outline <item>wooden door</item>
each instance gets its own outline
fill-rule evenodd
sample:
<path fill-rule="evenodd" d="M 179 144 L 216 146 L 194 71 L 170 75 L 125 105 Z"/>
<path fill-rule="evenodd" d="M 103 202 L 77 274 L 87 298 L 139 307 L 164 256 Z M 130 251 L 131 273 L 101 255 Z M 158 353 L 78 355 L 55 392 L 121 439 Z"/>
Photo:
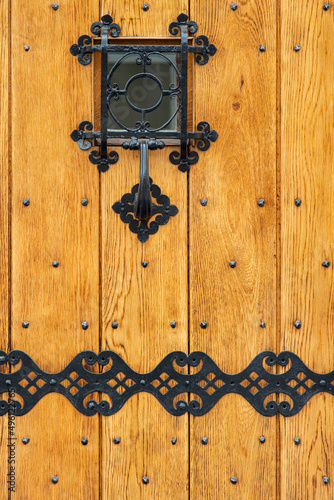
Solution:
<path fill-rule="evenodd" d="M 148 9 L 136 0 L 60 0 L 58 5 L 44 0 L 0 2 L 1 33 L 0 138 L 1 149 L 0 230 L 0 314 L 1 334 L 0 413 L 0 478 L 1 498 L 174 499 L 333 499 L 334 467 L 333 397 L 334 375 L 326 375 L 334 369 L 333 328 L 333 272 L 334 18 L 334 4 L 316 0 L 237 0 L 149 0 Z M 69 136 L 83 119 L 98 125 L 100 119 L 98 58 L 85 66 L 68 49 L 104 15 L 110 14 L 122 30 L 117 43 L 175 43 L 168 26 L 183 12 L 199 24 L 198 34 L 205 34 L 218 50 L 203 67 L 189 54 L 188 81 L 188 128 L 196 130 L 196 123 L 206 119 L 220 136 L 185 174 L 169 162 L 170 146 L 149 153 L 150 175 L 178 208 L 178 214 L 143 244 L 115 212 L 112 206 L 139 181 L 139 151 L 116 147 L 120 160 L 101 174 Z M 16 370 L 22 368 L 32 395 L 49 383 L 35 377 L 21 359 L 16 367 L 5 354 L 15 350 L 24 351 L 46 374 L 61 372 L 81 351 L 114 351 L 137 374 L 148 374 L 172 351 L 206 353 L 223 372 L 203 373 L 201 389 L 206 391 L 205 406 L 222 391 L 229 391 L 201 416 L 188 411 L 173 415 L 146 389 L 135 393 L 114 415 L 82 414 L 63 394 L 51 390 L 23 415 L 4 412 L 8 400 L 26 401 L 18 394 L 11 396 Z M 262 365 L 269 374 L 266 382 L 254 369 L 235 381 L 227 376 L 242 372 L 262 352 L 291 352 Z M 207 366 L 208 358 L 202 355 L 201 365 L 176 367 L 190 381 Z M 82 385 L 74 369 L 66 387 L 74 397 Z M 106 373 L 107 366 L 85 363 L 91 378 Z M 176 400 L 197 400 L 185 386 Z M 120 372 L 117 382 L 121 394 L 128 390 Z M 108 398 L 97 389 L 87 400 Z M 169 391 L 163 372 L 157 386 Z M 269 392 L 263 406 L 260 391 Z"/>

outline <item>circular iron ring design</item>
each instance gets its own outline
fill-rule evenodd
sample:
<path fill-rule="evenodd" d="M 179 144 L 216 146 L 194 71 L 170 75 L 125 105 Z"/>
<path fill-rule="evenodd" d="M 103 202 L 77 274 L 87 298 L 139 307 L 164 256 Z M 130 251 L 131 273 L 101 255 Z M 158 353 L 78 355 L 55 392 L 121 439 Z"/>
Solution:
<path fill-rule="evenodd" d="M 126 101 L 131 108 L 136 111 L 139 112 L 145 111 L 146 112 L 150 112 L 154 110 L 161 104 L 163 96 L 163 90 L 164 90 L 161 82 L 158 77 L 150 73 L 140 73 L 133 75 L 127 82 L 125 88 L 125 93 L 124 93 Z M 158 86 L 160 89 L 160 95 L 158 100 L 155 105 L 152 106 L 148 108 L 139 108 L 133 104 L 130 100 L 128 96 L 128 89 L 131 84 L 136 80 L 142 78 L 149 78 L 156 82 Z"/>

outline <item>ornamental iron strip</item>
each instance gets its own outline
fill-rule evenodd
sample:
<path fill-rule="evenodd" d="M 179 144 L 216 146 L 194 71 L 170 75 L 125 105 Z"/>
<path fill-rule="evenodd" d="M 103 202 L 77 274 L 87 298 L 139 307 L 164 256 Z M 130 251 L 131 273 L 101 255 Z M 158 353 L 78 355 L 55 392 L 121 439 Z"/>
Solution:
<path fill-rule="evenodd" d="M 98 412 L 103 415 L 112 415 L 119 411 L 130 397 L 140 392 L 147 392 L 153 395 L 170 414 L 177 416 L 183 415 L 186 411 L 196 416 L 205 415 L 226 393 L 236 393 L 242 396 L 263 416 L 273 416 L 278 412 L 285 416 L 296 415 L 313 395 L 322 392 L 334 393 L 334 370 L 326 374 L 319 374 L 310 370 L 297 355 L 289 351 L 284 351 L 277 355 L 271 351 L 264 351 L 257 355 L 245 370 L 233 375 L 224 373 L 207 354 L 198 350 L 188 355 L 179 351 L 171 352 L 151 372 L 144 374 L 138 373 L 131 369 L 119 355 L 112 351 L 103 351 L 97 355 L 91 351 L 82 351 L 59 373 L 46 373 L 24 352 L 16 350 L 7 354 L 0 350 L 0 365 L 7 363 L 14 366 L 22 361 L 20 368 L 15 373 L 0 373 L 0 393 L 7 392 L 20 395 L 23 400 L 23 408 L 18 400 L 0 401 L 0 416 L 8 412 L 17 416 L 27 414 L 43 396 L 51 392 L 62 393 L 78 411 L 90 417 Z M 286 372 L 279 374 L 270 373 L 264 367 L 264 361 L 270 368 L 277 364 L 286 367 L 292 362 Z M 265 401 L 268 396 L 283 393 L 291 398 L 293 406 L 287 401 L 278 403 L 274 400 Z M 102 399 L 100 402 L 87 398 L 95 392 L 105 393 L 111 399 L 112 405 Z M 181 394 L 192 393 L 201 400 L 184 401 L 175 399 Z M 176 367 L 183 368 L 187 365 L 200 368 L 197 372 L 192 374 L 182 373 Z M 84 365 L 93 366 L 96 362 L 99 366 L 99 373 L 91 372 Z"/>
<path fill-rule="evenodd" d="M 163 149 L 165 145 L 162 139 L 168 140 L 173 139 L 180 143 L 180 152 L 173 150 L 169 156 L 170 161 L 183 172 L 188 171 L 191 165 L 198 161 L 199 155 L 195 150 L 189 151 L 190 140 L 197 142 L 197 148 L 204 152 L 210 147 L 211 141 L 217 141 L 218 133 L 205 121 L 198 122 L 197 132 L 187 131 L 188 95 L 188 53 L 196 53 L 195 60 L 199 65 L 205 65 L 216 52 L 216 48 L 204 34 L 196 37 L 194 46 L 188 44 L 189 36 L 197 33 L 198 25 L 193 21 L 189 21 L 187 14 L 180 14 L 176 22 L 172 22 L 169 27 L 170 35 L 176 35 L 180 32 L 180 43 L 176 45 L 137 45 L 109 43 L 109 37 L 118 37 L 121 31 L 120 26 L 114 22 L 110 15 L 103 16 L 100 22 L 94 22 L 91 27 L 91 32 L 99 38 L 94 39 L 87 35 L 80 36 L 77 44 L 73 44 L 70 49 L 71 54 L 78 57 L 78 61 L 84 66 L 91 62 L 93 52 L 101 52 L 101 84 L 100 131 L 94 131 L 91 121 L 82 121 L 77 129 L 72 131 L 71 137 L 84 150 L 90 149 L 93 143 L 100 150 L 94 149 L 89 156 L 90 161 L 95 164 L 100 172 L 107 172 L 109 165 L 118 162 L 119 155 L 114 149 L 108 153 L 108 139 L 125 139 L 121 146 L 125 149 L 141 149 L 140 184 L 132 188 L 132 195 L 128 193 L 112 207 L 120 216 L 122 221 L 129 224 L 130 231 L 137 233 L 140 242 L 145 242 L 151 234 L 157 232 L 159 226 L 167 223 L 170 216 L 177 214 L 177 208 L 169 205 L 169 198 L 165 196 L 163 203 L 156 199 L 161 205 L 157 211 L 157 205 L 152 202 L 148 162 L 148 149 Z M 160 93 L 156 103 L 148 108 L 141 108 L 133 103 L 129 97 L 129 87 L 134 80 L 149 79 Z M 176 108 L 163 125 L 153 128 L 146 115 L 159 108 L 165 96 L 177 101 Z M 176 76 L 177 83 L 171 82 L 166 89 L 160 79 L 149 70 L 153 57 L 158 57 L 168 65 Z M 124 124 L 114 112 L 112 105 L 122 97 L 126 98 L 124 103 L 141 117 L 132 127 Z M 129 56 L 135 56 L 139 72 L 131 76 L 123 87 L 117 80 L 117 70 L 124 62 L 129 61 Z M 119 54 L 119 58 L 109 72 L 108 66 L 108 53 Z M 168 128 L 175 116 L 179 116 L 179 127 L 174 132 Z M 119 125 L 120 130 L 107 129 L 109 116 Z M 180 69 L 171 59 L 170 54 L 177 54 L 180 59 Z M 158 213 L 162 214 L 149 224 L 150 219 Z M 145 148 L 140 147 L 142 143 L 147 144 Z"/>

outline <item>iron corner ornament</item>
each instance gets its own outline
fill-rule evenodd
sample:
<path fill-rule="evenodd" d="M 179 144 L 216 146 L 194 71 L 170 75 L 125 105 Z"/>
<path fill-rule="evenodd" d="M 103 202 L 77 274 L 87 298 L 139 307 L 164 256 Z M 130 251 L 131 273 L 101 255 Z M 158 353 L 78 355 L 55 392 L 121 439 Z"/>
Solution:
<path fill-rule="evenodd" d="M 229 393 L 236 393 L 245 398 L 257 412 L 268 417 L 274 416 L 278 412 L 286 417 L 296 415 L 314 394 L 321 392 L 334 393 L 334 370 L 326 374 L 315 373 L 308 368 L 297 355 L 289 351 L 282 352 L 278 355 L 271 351 L 264 351 L 257 355 L 244 370 L 234 375 L 223 372 L 208 355 L 200 351 L 195 351 L 188 355 L 179 351 L 171 352 L 149 373 L 137 373 L 114 351 L 104 351 L 97 354 L 91 351 L 83 351 L 77 354 L 63 370 L 57 373 L 46 373 L 23 351 L 15 350 L 7 354 L 0 350 L 0 365 L 8 363 L 14 367 L 21 361 L 19 370 L 9 373 L 0 373 L 0 393 L 8 392 L 21 397 L 23 405 L 16 399 L 0 400 L 0 415 L 11 413 L 17 416 L 23 415 L 30 411 L 44 395 L 54 392 L 63 394 L 80 413 L 89 416 L 97 414 L 112 415 L 119 411 L 130 397 L 141 392 L 151 393 L 171 415 L 179 416 L 188 412 L 195 416 L 203 416 L 224 396 Z M 276 364 L 288 368 L 284 373 L 275 374 L 266 370 L 264 363 L 271 368 Z M 287 395 L 292 403 L 285 401 L 277 403 L 274 398 L 280 393 Z M 185 401 L 190 393 L 197 396 L 198 400 Z M 196 373 L 187 373 L 188 367 L 199 368 Z M 96 392 L 101 393 L 101 400 L 97 401 L 93 399 Z M 97 371 L 88 370 L 97 362 Z M 103 394 L 107 395 L 111 402 L 103 400 Z M 181 394 L 186 399 L 178 399 Z M 182 373 L 177 368 L 184 369 Z"/>
<path fill-rule="evenodd" d="M 206 151 L 218 137 L 218 133 L 205 121 L 198 122 L 196 132 L 188 131 L 188 53 L 194 53 L 196 62 L 200 65 L 205 65 L 216 52 L 216 48 L 205 35 L 200 35 L 195 38 L 194 45 L 189 45 L 189 37 L 195 34 L 198 29 L 197 23 L 190 20 L 186 14 L 182 13 L 169 26 L 169 33 L 174 36 L 180 34 L 180 41 L 173 45 L 137 45 L 127 43 L 117 44 L 111 41 L 120 35 L 121 29 L 110 15 L 103 16 L 100 22 L 94 22 L 90 28 L 94 38 L 88 35 L 79 36 L 78 42 L 70 47 L 71 55 L 78 57 L 79 64 L 86 65 L 91 64 L 93 52 L 101 53 L 101 80 L 100 131 L 94 131 L 91 121 L 83 120 L 71 134 L 72 140 L 78 143 L 80 149 L 87 150 L 94 146 L 95 148 L 89 155 L 90 161 L 95 164 L 100 172 L 105 172 L 120 159 L 118 152 L 110 149 L 110 141 L 117 140 L 117 144 L 125 149 L 141 149 L 140 183 L 132 188 L 131 193 L 125 194 L 120 202 L 116 202 L 113 207 L 116 213 L 121 214 L 121 220 L 129 225 L 130 230 L 136 234 L 141 242 L 146 241 L 150 234 L 157 232 L 159 226 L 168 222 L 166 207 L 170 206 L 168 197 L 153 196 L 159 187 L 151 188 L 148 163 L 148 149 L 161 149 L 170 141 L 180 145 L 180 150 L 170 151 L 169 158 L 171 163 L 178 166 L 180 171 L 187 172 L 191 166 L 199 161 L 198 151 L 190 150 L 190 145 L 196 143 L 199 151 Z M 154 89 L 151 105 L 145 106 L 131 100 L 131 89 L 145 82 L 148 88 Z M 163 104 L 166 111 L 166 99 L 173 103 L 165 121 L 154 126 L 148 119 L 152 121 L 153 113 L 162 109 Z M 170 80 L 165 84 L 155 70 L 155 66 L 162 63 L 166 64 L 170 72 Z M 127 64 L 127 72 L 134 57 L 135 69 L 128 80 L 123 82 L 118 68 Z M 130 124 L 116 111 L 121 102 L 123 113 L 126 106 L 137 118 Z M 127 218 L 120 213 L 120 204 L 131 198 L 132 209 L 126 207 Z M 176 207 L 170 211 L 169 215 L 176 215 L 177 211 Z M 116 57 L 112 64 L 108 58 Z M 152 201 L 152 195 L 156 200 L 156 205 Z M 148 145 L 142 148 L 142 144 Z"/>

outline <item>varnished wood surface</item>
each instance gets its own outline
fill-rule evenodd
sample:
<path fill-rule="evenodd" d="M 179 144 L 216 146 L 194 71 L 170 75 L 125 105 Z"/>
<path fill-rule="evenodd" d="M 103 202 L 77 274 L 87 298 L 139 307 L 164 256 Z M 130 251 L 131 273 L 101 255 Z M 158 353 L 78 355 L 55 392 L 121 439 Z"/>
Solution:
<path fill-rule="evenodd" d="M 52 3 L 39 0 L 29 3 L 12 0 L 12 160 L 13 164 L 12 223 L 12 348 L 25 350 L 45 371 L 58 371 L 65 367 L 79 351 L 86 349 L 99 350 L 99 180 L 96 169 L 69 136 L 71 132 L 83 119 L 92 119 L 91 78 L 92 66 L 84 67 L 69 52 L 70 45 L 89 29 L 92 21 L 98 19 L 98 1 L 83 5 L 81 1 L 68 0 L 60 2 L 58 11 L 52 10 Z M 52 395 L 42 399 L 30 413 L 17 419 L 17 499 L 38 498 L 99 498 L 99 417 L 88 418 L 80 414 L 64 397 Z M 26 207 L 21 203 L 24 197 L 30 198 L 30 206 Z M 80 325 L 85 319 L 90 327 L 85 332 Z M 83 198 L 90 200 L 87 208 L 80 205 Z M 30 437 L 29 445 L 22 445 L 22 437 Z M 23 329 L 21 325 L 24 320 L 29 321 L 29 329 Z M 81 444 L 83 436 L 89 439 L 87 447 Z M 50 481 L 55 474 L 59 480 L 56 485 Z M 60 261 L 57 269 L 51 265 L 54 260 Z M 31 46 L 29 51 L 24 50 L 25 45 Z"/>
<path fill-rule="evenodd" d="M 201 32 L 206 34 L 219 50 L 204 68 L 195 65 L 194 96 L 195 124 L 204 119 L 219 133 L 219 138 L 205 154 L 200 153 L 199 163 L 190 171 L 189 225 L 190 231 L 190 350 L 202 350 L 208 353 L 223 370 L 229 373 L 235 373 L 245 368 L 258 353 L 267 349 L 276 350 L 276 63 L 276 10 L 274 2 L 253 0 L 239 4 L 236 11 L 231 11 L 230 2 L 212 3 L 205 8 L 202 1 L 191 2 L 191 18 L 199 22 Z M 190 490 L 192 499 L 276 498 L 276 419 L 266 419 L 255 412 L 245 400 L 236 395 L 227 395 L 207 414 L 200 418 L 192 418 L 190 428 Z M 201 439 L 204 435 L 210 439 L 208 445 L 202 446 Z M 201 320 L 208 322 L 207 330 L 200 329 Z M 259 438 L 264 435 L 267 443 L 259 446 Z M 266 202 L 261 209 L 257 202 L 262 197 Z M 239 483 L 232 485 L 230 477 L 237 477 Z M 207 206 L 203 207 L 199 201 L 207 197 Z M 266 45 L 266 52 L 259 52 L 259 45 Z M 233 270 L 228 263 L 236 260 L 236 266 Z M 266 329 L 260 328 L 260 321 L 266 322 Z"/>
<path fill-rule="evenodd" d="M 333 328 L 333 224 L 334 218 L 333 191 L 334 183 L 333 179 L 334 81 L 334 12 L 332 3 L 329 11 L 323 11 L 323 2 L 303 2 L 282 0 L 281 5 L 282 30 L 281 35 L 281 90 L 282 198 L 282 335 L 280 348 L 295 351 L 310 368 L 318 372 L 332 371 L 334 367 Z M 333 421 L 333 397 L 318 395 L 294 418 L 281 421 L 281 498 L 309 498 L 326 499 L 333 498 L 333 451 L 334 444 Z M 332 263 L 329 268 L 322 267 L 322 262 L 326 259 Z M 327 485 L 323 484 L 323 476 L 328 476 L 332 482 Z M 294 198 L 301 198 L 301 207 L 295 207 Z M 301 444 L 295 447 L 293 439 L 300 436 Z M 297 319 L 302 325 L 298 331 L 293 325 Z M 297 44 L 302 47 L 298 53 L 292 49 Z"/>

